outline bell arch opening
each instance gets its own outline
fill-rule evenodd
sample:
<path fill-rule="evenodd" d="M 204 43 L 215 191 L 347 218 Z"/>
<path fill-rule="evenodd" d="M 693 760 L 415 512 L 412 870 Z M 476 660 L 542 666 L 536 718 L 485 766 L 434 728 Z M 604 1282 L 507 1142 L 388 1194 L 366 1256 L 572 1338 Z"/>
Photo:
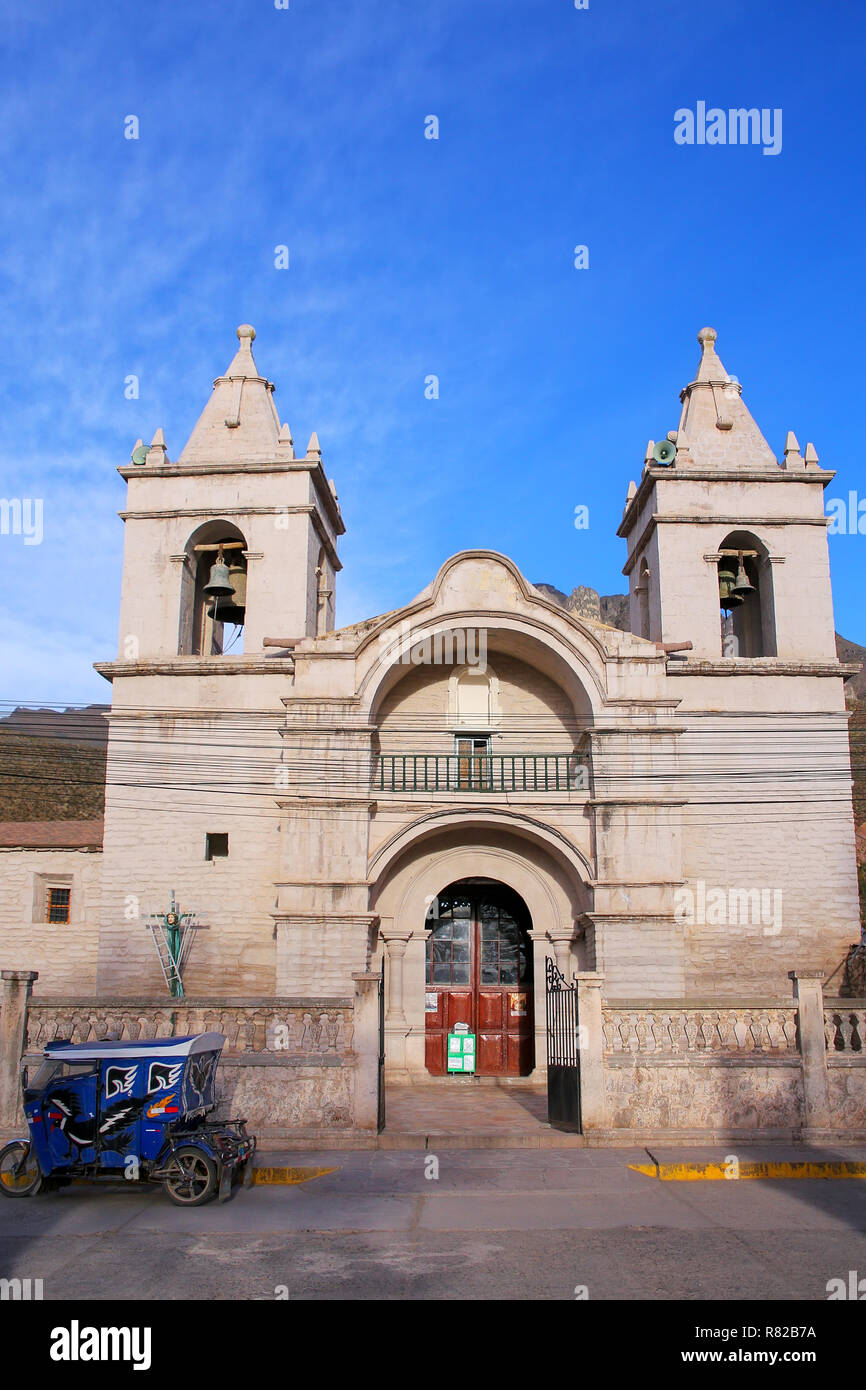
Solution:
<path fill-rule="evenodd" d="M 242 654 L 247 601 L 247 540 L 237 526 L 225 520 L 215 520 L 206 523 L 193 532 L 186 544 L 181 583 L 178 652 L 182 655 L 217 656 Z"/>
<path fill-rule="evenodd" d="M 745 658 L 777 656 L 776 630 L 772 568 L 767 547 L 752 532 L 736 531 L 728 534 L 719 547 L 718 572 L 722 651 L 723 656 Z"/>
<path fill-rule="evenodd" d="M 523 897 L 500 880 L 478 876 L 456 880 L 440 891 L 429 905 L 425 921 L 425 1065 L 430 1075 L 527 1076 L 534 1070 L 535 1060 L 532 918 Z"/>

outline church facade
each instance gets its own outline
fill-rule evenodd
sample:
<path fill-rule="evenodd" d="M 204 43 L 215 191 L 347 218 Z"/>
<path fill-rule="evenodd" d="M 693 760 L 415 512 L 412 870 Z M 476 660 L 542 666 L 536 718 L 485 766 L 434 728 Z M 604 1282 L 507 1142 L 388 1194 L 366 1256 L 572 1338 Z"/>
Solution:
<path fill-rule="evenodd" d="M 392 1077 L 421 1080 L 444 1074 L 446 1035 L 463 1022 L 477 1035 L 480 1075 L 543 1077 L 545 1065 L 545 962 L 594 982 L 610 1008 L 763 1005 L 790 995 L 789 972 L 833 979 L 860 929 L 844 678 L 836 653 L 823 490 L 834 475 L 789 433 L 781 461 L 771 451 L 704 328 L 697 374 L 681 393 L 678 423 L 665 441 L 649 443 L 639 480 L 629 483 L 622 519 L 631 632 L 566 611 L 503 555 L 479 549 L 451 556 L 410 604 L 346 628 L 334 628 L 342 513 L 315 434 L 300 455 L 252 356 L 253 329 L 241 325 L 238 349 L 176 462 L 169 458 L 162 431 L 120 471 L 128 484 L 118 654 L 97 668 L 112 686 L 103 842 L 77 887 L 82 849 L 58 849 L 52 876 L 69 880 L 82 903 L 77 933 L 7 930 L 4 966 L 40 970 L 35 994 L 154 998 L 168 991 L 148 921 L 175 898 L 197 921 L 182 980 L 189 997 L 322 999 L 351 995 L 353 978 L 385 968 L 385 1064 Z M 22 849 L 13 858 L 26 906 L 38 852 Z"/>

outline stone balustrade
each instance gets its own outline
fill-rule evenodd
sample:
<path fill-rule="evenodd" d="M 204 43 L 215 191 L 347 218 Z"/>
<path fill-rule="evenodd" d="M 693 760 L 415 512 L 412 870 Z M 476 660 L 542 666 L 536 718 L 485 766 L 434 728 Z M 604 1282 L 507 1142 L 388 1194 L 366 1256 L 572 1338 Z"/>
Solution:
<path fill-rule="evenodd" d="M 714 1056 L 755 1054 L 765 1056 L 797 1054 L 797 1009 L 792 1005 L 761 1007 L 732 1006 L 725 1008 L 706 1008 L 606 1006 L 603 1010 L 603 1027 L 606 1055 L 611 1056 L 630 1056 L 693 1057 L 700 1054 Z"/>
<path fill-rule="evenodd" d="M 62 1038 L 78 1043 L 108 1039 L 131 1040 L 178 1036 L 210 1031 L 225 1035 L 224 1057 L 253 1054 L 344 1059 L 353 1051 L 353 1002 L 349 999 L 278 998 L 259 1003 L 224 1000 L 183 1000 L 155 1003 L 151 1000 L 42 1000 L 32 999 L 29 1004 L 26 1049 L 28 1054 L 40 1053 L 51 1040 Z"/>
<path fill-rule="evenodd" d="M 830 1057 L 841 1054 L 849 1057 L 866 1057 L 866 1001 L 836 1000 L 825 1001 L 824 1016 L 824 1026 L 827 1050 Z"/>

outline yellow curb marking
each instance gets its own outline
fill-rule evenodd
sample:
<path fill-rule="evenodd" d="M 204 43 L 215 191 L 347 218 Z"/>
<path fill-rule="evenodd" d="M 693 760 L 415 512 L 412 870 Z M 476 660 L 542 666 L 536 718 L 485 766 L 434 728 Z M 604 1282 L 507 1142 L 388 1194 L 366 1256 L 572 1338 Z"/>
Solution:
<path fill-rule="evenodd" d="M 338 1167 L 328 1168 L 268 1166 L 253 1167 L 252 1174 L 252 1185 L 291 1185 L 298 1184 L 338 1171 Z"/>
<path fill-rule="evenodd" d="M 736 1170 L 732 1164 L 708 1163 L 681 1163 L 628 1165 L 631 1170 L 666 1181 L 725 1180 L 793 1178 L 866 1178 L 866 1161 L 819 1161 L 781 1162 L 740 1162 Z"/>

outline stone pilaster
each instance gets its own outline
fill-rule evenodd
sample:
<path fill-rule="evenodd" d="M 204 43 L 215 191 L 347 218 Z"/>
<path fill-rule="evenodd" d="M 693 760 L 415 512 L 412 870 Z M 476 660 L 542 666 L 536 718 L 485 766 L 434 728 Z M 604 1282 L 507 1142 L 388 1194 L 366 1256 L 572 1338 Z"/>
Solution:
<path fill-rule="evenodd" d="M 354 1096 L 354 1126 L 359 1129 L 376 1131 L 378 1120 L 378 1082 L 379 1024 L 378 986 L 380 977 L 374 973 L 353 974 L 354 990 L 354 1020 L 353 1049 L 355 1053 Z"/>
<path fill-rule="evenodd" d="M 602 999 L 603 974 L 597 972 L 579 972 L 576 977 L 578 984 L 578 1018 L 580 1030 L 580 1066 L 581 1122 L 583 1132 L 604 1127 L 605 1121 L 604 1050 Z"/>
<path fill-rule="evenodd" d="M 806 972 L 794 971 L 789 973 L 798 1010 L 798 1035 L 802 1069 L 804 1103 L 803 1130 L 830 1128 L 829 1084 L 824 1026 L 823 986 L 824 972 Z"/>

